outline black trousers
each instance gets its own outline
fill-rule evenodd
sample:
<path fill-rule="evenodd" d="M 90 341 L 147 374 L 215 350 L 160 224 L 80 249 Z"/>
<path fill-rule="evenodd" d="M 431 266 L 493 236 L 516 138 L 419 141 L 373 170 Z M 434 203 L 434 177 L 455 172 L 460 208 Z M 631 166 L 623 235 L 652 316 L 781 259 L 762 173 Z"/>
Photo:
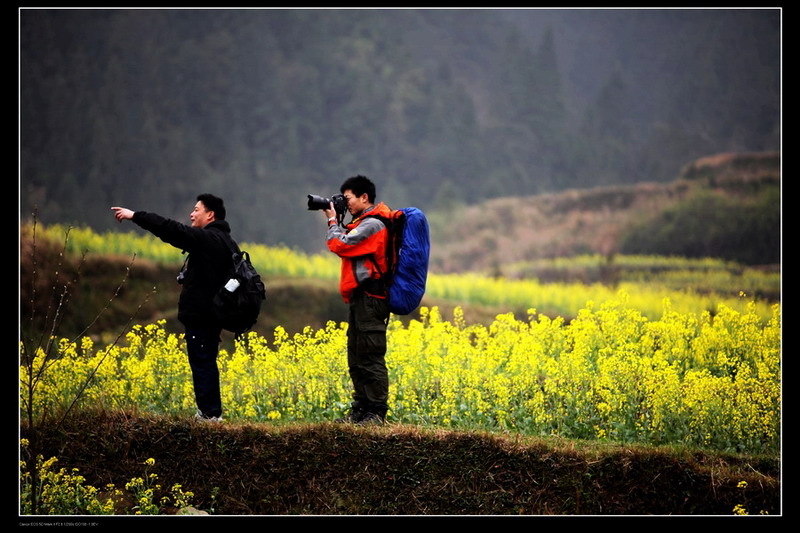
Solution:
<path fill-rule="evenodd" d="M 195 396 L 197 407 L 204 417 L 219 417 L 222 413 L 219 373 L 217 362 L 220 340 L 221 329 L 213 329 L 187 328 L 185 336 L 189 362 L 192 373 Z"/>
<path fill-rule="evenodd" d="M 350 302 L 347 346 L 349 372 L 353 386 L 353 394 L 354 406 L 366 411 L 386 416 L 389 386 L 385 356 L 387 347 L 386 334 L 389 315 L 388 302 L 384 299 L 372 297 L 359 291 Z"/>

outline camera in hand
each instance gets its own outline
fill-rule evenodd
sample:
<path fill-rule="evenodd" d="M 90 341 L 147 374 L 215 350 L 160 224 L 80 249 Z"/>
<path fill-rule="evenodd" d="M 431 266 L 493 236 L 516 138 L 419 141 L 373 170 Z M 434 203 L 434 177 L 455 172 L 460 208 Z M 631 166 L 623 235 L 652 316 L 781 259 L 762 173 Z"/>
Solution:
<path fill-rule="evenodd" d="M 321 210 L 328 209 L 333 202 L 334 209 L 337 214 L 342 215 L 346 212 L 347 206 L 347 201 L 342 194 L 338 194 L 334 195 L 330 198 L 308 194 L 308 210 Z"/>

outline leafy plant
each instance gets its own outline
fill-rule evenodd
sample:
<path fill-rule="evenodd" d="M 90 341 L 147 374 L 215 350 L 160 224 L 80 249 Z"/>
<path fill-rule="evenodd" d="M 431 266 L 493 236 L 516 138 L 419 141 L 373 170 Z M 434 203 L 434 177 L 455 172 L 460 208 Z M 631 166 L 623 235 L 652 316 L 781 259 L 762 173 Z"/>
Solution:
<path fill-rule="evenodd" d="M 159 475 L 150 470 L 156 461 L 151 457 L 144 462 L 145 470 L 143 477 L 135 477 L 125 484 L 125 490 L 116 488 L 112 483 L 100 489 L 86 484 L 86 480 L 77 469 L 56 468 L 58 458 L 43 459 L 42 455 L 31 456 L 28 439 L 22 439 L 20 444 L 25 460 L 20 461 L 20 512 L 24 515 L 101 515 L 124 514 L 149 515 L 162 514 L 168 509 L 189 507 L 194 494 L 184 490 L 180 484 L 175 484 L 167 491 L 157 481 Z M 33 468 L 29 469 L 30 460 L 34 460 Z"/>

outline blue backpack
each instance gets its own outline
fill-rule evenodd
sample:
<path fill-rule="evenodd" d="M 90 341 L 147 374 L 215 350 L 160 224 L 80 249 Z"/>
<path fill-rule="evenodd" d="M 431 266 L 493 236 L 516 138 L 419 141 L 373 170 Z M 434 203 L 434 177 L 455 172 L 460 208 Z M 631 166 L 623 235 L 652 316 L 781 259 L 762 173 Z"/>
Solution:
<path fill-rule="evenodd" d="M 430 252 L 430 237 L 427 219 L 422 211 L 415 207 L 409 207 L 392 211 L 391 218 L 378 217 L 386 226 L 390 236 L 386 251 L 388 268 L 388 272 L 384 274 L 383 279 L 388 286 L 388 300 L 390 312 L 399 315 L 408 315 L 418 307 L 425 292 Z"/>

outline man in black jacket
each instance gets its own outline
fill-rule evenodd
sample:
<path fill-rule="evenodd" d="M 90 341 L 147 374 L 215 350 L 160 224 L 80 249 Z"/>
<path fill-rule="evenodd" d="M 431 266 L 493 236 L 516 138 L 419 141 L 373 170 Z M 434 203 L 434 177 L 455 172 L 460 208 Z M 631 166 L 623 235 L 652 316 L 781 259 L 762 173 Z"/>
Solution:
<path fill-rule="evenodd" d="M 212 301 L 217 291 L 226 281 L 231 263 L 230 226 L 225 220 L 225 207 L 222 199 L 210 194 L 200 194 L 191 214 L 189 226 L 153 213 L 132 210 L 121 207 L 111 207 L 118 222 L 130 220 L 167 243 L 189 253 L 188 257 L 177 279 L 182 286 L 178 307 L 178 318 L 185 328 L 188 357 L 193 377 L 193 382 L 199 418 L 206 420 L 220 421 L 222 417 L 219 377 L 217 362 L 220 339 L 221 327 L 215 314 Z"/>

